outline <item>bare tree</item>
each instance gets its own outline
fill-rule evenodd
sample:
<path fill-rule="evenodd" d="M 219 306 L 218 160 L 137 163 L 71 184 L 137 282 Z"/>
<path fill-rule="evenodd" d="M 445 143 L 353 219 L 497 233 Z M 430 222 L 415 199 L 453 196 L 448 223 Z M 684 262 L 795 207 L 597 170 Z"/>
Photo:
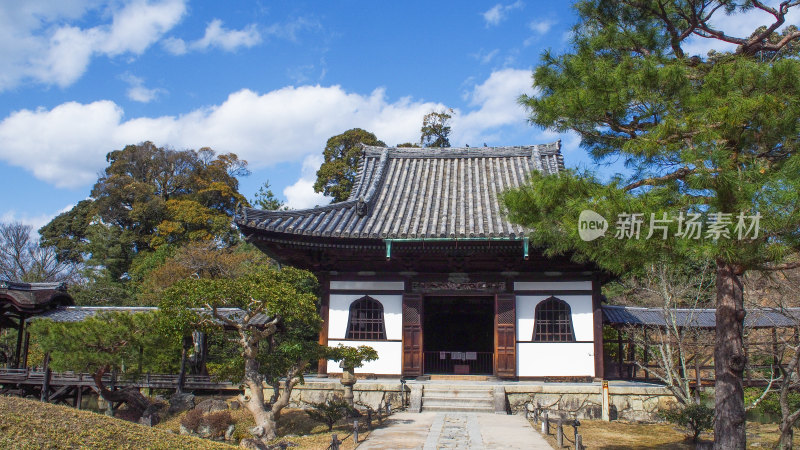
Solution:
<path fill-rule="evenodd" d="M 702 342 L 708 342 L 709 332 L 696 326 L 697 307 L 708 302 L 714 281 L 709 265 L 702 265 L 698 267 L 677 269 L 669 264 L 651 264 L 645 268 L 644 276 L 627 279 L 621 283 L 626 289 L 625 296 L 634 296 L 639 304 L 647 304 L 660 307 L 663 320 L 658 324 L 634 327 L 630 327 L 626 330 L 636 345 L 653 352 L 655 367 L 650 366 L 635 358 L 633 363 L 651 376 L 665 384 L 681 404 L 699 403 L 699 360 L 702 356 Z M 698 391 L 691 388 L 693 383 L 697 386 Z M 679 307 L 686 308 L 679 311 Z M 692 361 L 696 362 L 692 368 Z"/>
<path fill-rule="evenodd" d="M 797 332 L 800 328 L 800 312 L 797 307 L 800 294 L 800 271 L 795 270 L 772 273 L 753 273 L 744 278 L 750 294 L 746 300 L 749 306 L 772 312 L 772 319 L 776 326 L 770 330 L 771 342 L 759 347 L 759 356 L 764 356 L 772 361 L 768 370 L 756 370 L 757 375 L 770 380 L 767 389 L 775 392 L 778 396 L 781 418 L 779 425 L 780 437 L 776 449 L 793 449 L 794 428 L 800 421 L 800 407 L 790 402 L 789 394 L 800 390 L 800 337 Z"/>
<path fill-rule="evenodd" d="M 33 227 L 17 222 L 12 223 L 0 223 L 0 278 L 12 281 L 37 282 L 74 281 L 78 275 L 78 268 L 75 264 L 58 262 L 56 251 L 51 247 L 41 247 L 32 235 Z"/>

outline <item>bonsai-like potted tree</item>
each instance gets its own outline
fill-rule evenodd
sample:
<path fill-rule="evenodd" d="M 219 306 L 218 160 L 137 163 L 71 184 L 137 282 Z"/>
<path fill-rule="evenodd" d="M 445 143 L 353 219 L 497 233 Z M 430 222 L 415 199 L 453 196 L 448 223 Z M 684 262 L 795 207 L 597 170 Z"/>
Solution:
<path fill-rule="evenodd" d="M 351 347 L 340 344 L 336 347 L 331 348 L 328 359 L 339 362 L 339 366 L 343 369 L 341 383 L 345 388 L 344 399 L 350 407 L 354 407 L 354 401 L 353 386 L 356 382 L 355 369 L 363 366 L 364 362 L 373 361 L 378 358 L 377 351 L 368 346 Z"/>

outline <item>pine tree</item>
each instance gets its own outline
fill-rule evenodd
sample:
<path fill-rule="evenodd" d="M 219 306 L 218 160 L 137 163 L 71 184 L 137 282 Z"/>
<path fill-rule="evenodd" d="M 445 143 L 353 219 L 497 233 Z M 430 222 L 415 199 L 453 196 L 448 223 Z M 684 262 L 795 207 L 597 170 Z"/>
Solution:
<path fill-rule="evenodd" d="M 800 62 L 796 59 L 799 33 L 795 26 L 783 27 L 788 11 L 798 5 L 798 1 L 785 1 L 773 8 L 758 1 L 630 0 L 610 1 L 586 0 L 575 4 L 579 15 L 571 49 L 564 55 L 545 54 L 533 77 L 538 96 L 522 96 L 520 102 L 529 109 L 531 123 L 558 132 L 574 131 L 581 137 L 581 145 L 598 162 L 623 160 L 632 175 L 603 179 L 590 172 L 569 171 L 557 177 L 533 174 L 529 184 L 505 196 L 511 219 L 531 227 L 533 242 L 547 247 L 550 254 L 569 253 L 578 261 L 592 261 L 602 268 L 619 274 L 634 271 L 659 257 L 676 261 L 709 259 L 715 261 L 717 322 L 715 352 L 716 387 L 715 424 L 715 448 L 733 449 L 746 447 L 742 374 L 747 362 L 742 346 L 743 308 L 742 274 L 748 270 L 776 270 L 800 266 L 797 257 L 800 246 L 800 156 L 797 152 L 800 129 Z M 578 219 L 583 210 L 593 210 L 609 220 L 617 232 L 591 241 L 581 239 Z M 723 14 L 750 14 L 754 23 L 766 17 L 771 21 L 741 38 L 714 26 Z M 738 45 L 733 53 L 687 54 L 687 39 L 697 36 Z M 698 223 L 703 229 L 689 228 Z"/>

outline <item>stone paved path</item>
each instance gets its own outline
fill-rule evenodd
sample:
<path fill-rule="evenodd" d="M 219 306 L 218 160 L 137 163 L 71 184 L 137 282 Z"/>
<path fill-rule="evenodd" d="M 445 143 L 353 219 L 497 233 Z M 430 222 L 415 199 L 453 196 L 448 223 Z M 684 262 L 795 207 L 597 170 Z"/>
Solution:
<path fill-rule="evenodd" d="M 551 450 L 549 445 L 531 426 L 523 416 L 473 413 L 424 413 L 400 413 L 393 415 L 384 427 L 375 430 L 357 447 L 361 450 L 374 449 L 421 449 L 425 450 L 452 449 L 471 449 L 475 450 L 494 449 L 518 449 Z"/>

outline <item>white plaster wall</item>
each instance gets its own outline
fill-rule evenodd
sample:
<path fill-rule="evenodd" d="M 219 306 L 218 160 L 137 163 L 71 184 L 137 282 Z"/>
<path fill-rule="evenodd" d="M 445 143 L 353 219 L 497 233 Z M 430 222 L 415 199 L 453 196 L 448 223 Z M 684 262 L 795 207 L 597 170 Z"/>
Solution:
<path fill-rule="evenodd" d="M 592 299 L 591 295 L 559 295 L 557 291 L 553 291 L 552 295 L 564 301 L 568 303 L 570 307 L 572 315 L 573 327 L 576 341 L 593 341 L 594 324 L 593 320 Z M 516 297 L 517 337 L 517 341 L 532 341 L 534 325 L 535 309 L 540 302 L 550 297 L 551 295 L 519 295 Z"/>
<path fill-rule="evenodd" d="M 384 309 L 384 319 L 386 330 L 386 336 L 388 340 L 398 340 L 402 339 L 402 295 L 389 295 L 370 293 L 366 294 L 330 294 L 329 313 L 328 340 L 345 339 L 346 335 L 349 316 L 349 309 L 352 302 L 361 298 L 365 295 L 368 295 L 381 303 Z"/>
<path fill-rule="evenodd" d="M 403 281 L 330 281 L 330 290 L 362 290 L 366 291 L 383 290 L 404 290 L 405 285 Z"/>
<path fill-rule="evenodd" d="M 514 282 L 514 288 L 516 291 L 521 290 L 550 290 L 554 291 L 563 290 L 592 290 L 592 281 L 547 281 L 545 282 Z"/>
<path fill-rule="evenodd" d="M 334 347 L 340 344 L 355 347 L 366 345 L 375 349 L 378 353 L 378 360 L 366 363 L 363 367 L 356 369 L 356 373 L 394 374 L 401 375 L 402 346 L 402 295 L 375 293 L 381 290 L 403 290 L 404 282 L 389 282 L 331 281 L 331 289 L 364 290 L 361 294 L 330 294 L 329 307 L 328 345 Z M 387 341 L 360 341 L 344 340 L 346 336 L 350 305 L 367 294 L 381 303 L 384 310 L 384 319 Z M 342 373 L 336 362 L 328 361 L 328 373 Z"/>
<path fill-rule="evenodd" d="M 517 343 L 517 363 L 518 377 L 565 376 L 595 376 L 594 357 L 594 343 Z"/>
<path fill-rule="evenodd" d="M 341 343 L 342 345 L 356 347 L 362 345 L 366 345 L 372 347 L 378 352 L 379 358 L 375 361 L 365 363 L 363 367 L 355 369 L 356 373 L 370 373 L 386 375 L 400 375 L 402 371 L 401 365 L 402 357 L 402 343 L 397 341 L 393 342 L 385 341 L 354 341 L 350 340 L 346 341 L 329 340 L 328 345 L 334 347 Z M 337 362 L 332 361 L 328 361 L 327 369 L 329 373 L 341 373 L 342 371 Z"/>

